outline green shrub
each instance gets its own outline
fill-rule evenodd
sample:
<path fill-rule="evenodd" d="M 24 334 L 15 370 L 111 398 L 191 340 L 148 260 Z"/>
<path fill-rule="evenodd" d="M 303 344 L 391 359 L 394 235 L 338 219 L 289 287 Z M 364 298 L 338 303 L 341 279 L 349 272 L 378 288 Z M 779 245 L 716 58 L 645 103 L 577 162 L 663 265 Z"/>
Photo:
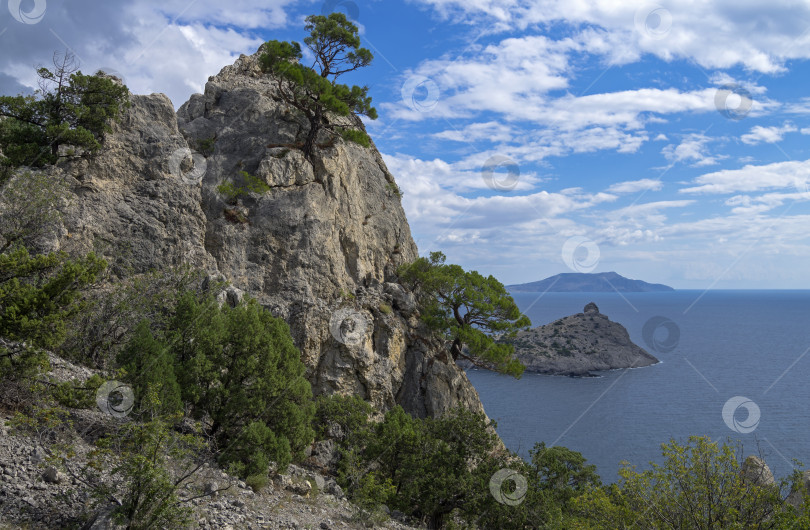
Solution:
<path fill-rule="evenodd" d="M 74 380 L 61 383 L 52 388 L 52 396 L 59 404 L 65 407 L 79 409 L 93 409 L 96 405 L 96 393 L 101 386 L 106 380 L 100 376 L 96 374 L 84 381 Z"/>
<path fill-rule="evenodd" d="M 266 472 L 261 473 L 248 476 L 245 478 L 245 482 L 253 491 L 257 493 L 263 491 L 267 485 L 269 480 L 268 476 Z"/>
<path fill-rule="evenodd" d="M 57 347 L 66 337 L 68 320 L 86 307 L 79 295 L 81 290 L 94 282 L 106 266 L 106 262 L 91 254 L 73 261 L 63 252 L 32 256 L 24 247 L 18 247 L 0 255 L 0 336 L 13 340 L 27 341 L 36 346 L 51 349 Z"/>
<path fill-rule="evenodd" d="M 357 395 L 345 396 L 335 394 L 330 396 L 321 396 L 317 397 L 313 424 L 317 439 L 323 439 L 327 438 L 330 425 L 335 424 L 339 427 L 348 443 L 352 443 L 368 434 L 369 424 L 369 417 L 373 411 L 372 406 Z"/>
<path fill-rule="evenodd" d="M 270 191 L 271 187 L 262 179 L 256 176 L 250 174 L 245 171 L 240 171 L 240 174 L 248 190 L 255 193 L 262 194 Z"/>
<path fill-rule="evenodd" d="M 138 324 L 130 341 L 118 357 L 118 364 L 126 373 L 125 380 L 131 385 L 135 399 L 134 407 L 144 412 L 146 407 L 152 408 L 150 404 L 144 402 L 144 396 L 154 395 L 159 403 L 157 410 L 149 410 L 150 413 L 156 412 L 160 414 L 173 414 L 182 410 L 181 392 L 175 374 L 175 363 L 172 353 L 167 345 L 162 341 L 154 336 L 146 319 Z"/>
<path fill-rule="evenodd" d="M 102 506 L 108 505 L 110 497 L 119 499 L 120 503 L 113 511 L 113 518 L 116 523 L 125 525 L 129 529 L 170 528 L 182 528 L 190 524 L 191 509 L 183 503 L 178 494 L 198 468 L 192 461 L 204 447 L 204 441 L 195 434 L 181 434 L 171 428 L 172 421 L 156 419 L 146 423 L 132 422 L 123 423 L 116 432 L 99 440 L 96 449 L 90 454 L 90 463 L 85 469 L 87 481 L 94 485 L 93 494 Z M 101 481 L 101 471 L 110 476 Z"/>
<path fill-rule="evenodd" d="M 375 504 L 384 504 L 426 521 L 430 527 L 439 528 L 454 509 L 459 509 L 473 520 L 481 515 L 482 505 L 494 502 L 487 487 L 479 488 L 487 482 L 479 470 L 497 468 L 490 455 L 498 448 L 497 438 L 483 415 L 457 409 L 438 419 L 414 419 L 398 406 L 386 413 L 383 422 L 372 426 L 370 434 L 357 441 L 356 447 L 342 453 L 339 468 L 339 480 L 351 498 L 362 505 L 365 510 L 371 510 Z"/>
<path fill-rule="evenodd" d="M 355 143 L 362 146 L 366 148 L 370 147 L 370 140 L 369 136 L 365 132 L 355 129 L 344 129 L 339 132 L 341 136 L 344 140 Z"/>
<path fill-rule="evenodd" d="M 237 204 L 238 198 L 246 194 L 245 189 L 237 186 L 231 181 L 227 181 L 217 186 L 217 192 L 224 196 L 225 200 L 230 204 Z"/>
<path fill-rule="evenodd" d="M 386 184 L 386 188 L 389 193 L 394 196 L 401 199 L 403 197 L 404 193 L 396 183 L 390 182 Z"/>
<path fill-rule="evenodd" d="M 807 515 L 799 516 L 791 506 L 783 502 L 780 491 L 789 487 L 787 479 L 772 486 L 757 485 L 742 478 L 739 448 L 729 443 L 718 444 L 705 437 L 690 437 L 688 444 L 681 444 L 673 440 L 662 445 L 663 465 L 652 463 L 650 469 L 638 471 L 627 463 L 620 471 L 620 483 L 608 488 L 588 488 L 583 495 L 574 499 L 573 504 L 579 514 L 592 521 L 595 528 L 616 528 L 631 525 L 646 528 L 806 528 L 810 520 Z"/>
<path fill-rule="evenodd" d="M 314 435 L 311 425 L 314 408 L 310 384 L 304 377 L 305 368 L 293 343 L 287 323 L 274 317 L 253 299 L 247 299 L 234 309 L 224 304 L 220 309 L 212 297 L 203 299 L 188 293 L 180 299 L 166 336 L 176 363 L 176 373 L 184 402 L 190 404 L 195 417 L 209 417 L 211 422 L 210 432 L 217 440 L 220 450 L 219 460 L 223 466 L 235 465 L 242 477 L 266 472 L 270 460 L 282 467 L 303 456 L 303 449 L 312 442 Z"/>
<path fill-rule="evenodd" d="M 379 310 L 384 314 L 388 315 L 392 314 L 393 311 L 390 305 L 384 303 L 380 303 Z"/>
<path fill-rule="evenodd" d="M 238 202 L 239 197 L 246 195 L 250 192 L 261 194 L 268 192 L 271 188 L 265 181 L 260 178 L 250 174 L 245 171 L 240 171 L 239 174 L 245 187 L 236 185 L 233 181 L 228 181 L 224 182 L 217 187 L 217 191 L 224 196 L 228 203 L 234 205 Z"/>
<path fill-rule="evenodd" d="M 341 289 L 339 293 L 340 298 L 347 301 L 355 300 L 356 297 L 355 294 L 350 292 L 343 289 Z"/>
<path fill-rule="evenodd" d="M 55 235 L 63 217 L 61 210 L 72 196 L 65 178 L 27 172 L 23 172 L 11 178 L 13 172 L 9 169 L 9 179 L 0 179 L 0 251 L 6 251 L 16 245 L 32 249 L 40 242 L 42 238 Z"/>
<path fill-rule="evenodd" d="M 217 139 L 215 135 L 210 137 L 197 140 L 197 151 L 205 157 L 212 155 L 214 151 Z"/>
<path fill-rule="evenodd" d="M 203 273 L 188 266 L 183 265 L 131 276 L 114 284 L 92 289 L 85 293 L 86 310 L 78 313 L 71 320 L 67 337 L 58 352 L 61 356 L 91 367 L 104 369 L 109 368 L 132 337 L 134 330 L 141 321 L 148 319 L 153 329 L 163 329 L 176 306 L 178 298 L 183 292 L 202 292 Z M 207 289 L 215 290 L 219 288 L 216 284 L 207 286 Z"/>

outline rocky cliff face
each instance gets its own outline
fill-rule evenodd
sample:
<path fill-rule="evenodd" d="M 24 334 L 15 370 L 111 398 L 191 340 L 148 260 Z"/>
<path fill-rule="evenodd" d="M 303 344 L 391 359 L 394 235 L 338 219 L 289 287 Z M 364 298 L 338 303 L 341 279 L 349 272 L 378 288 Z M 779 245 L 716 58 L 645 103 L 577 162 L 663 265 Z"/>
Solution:
<path fill-rule="evenodd" d="M 627 331 L 621 324 L 610 321 L 608 317 L 600 312 L 595 303 L 591 302 L 585 306 L 583 312 L 560 319 L 552 323 L 518 333 L 514 341 L 516 357 L 525 365 L 527 371 L 558 375 L 585 376 L 590 375 L 592 371 L 649 366 L 660 361 L 632 342 Z"/>
<path fill-rule="evenodd" d="M 293 144 L 305 136 L 309 124 L 276 97 L 271 81 L 260 73 L 255 56 L 244 56 L 209 79 L 204 94 L 196 94 L 175 113 L 171 103 L 164 95 L 132 96 L 132 105 L 108 137 L 103 152 L 95 159 L 69 163 L 52 170 L 70 181 L 76 198 L 69 203 L 60 237 L 51 246 L 77 252 L 95 251 L 117 261 L 113 273 L 119 276 L 188 263 L 224 278 L 236 288 L 257 298 L 263 305 L 288 322 L 316 393 L 357 393 L 383 411 L 398 403 L 418 416 L 437 415 L 457 404 L 481 411 L 479 397 L 461 369 L 438 359 L 436 345 L 425 339 L 411 294 L 394 281 L 397 266 L 418 257 L 393 178 L 376 149 L 325 137 L 311 162 Z M 245 187 L 242 171 L 259 178 L 270 190 L 248 191 L 234 199 L 217 191 L 222 183 Z M 360 120 L 350 120 L 354 126 L 362 127 Z"/>

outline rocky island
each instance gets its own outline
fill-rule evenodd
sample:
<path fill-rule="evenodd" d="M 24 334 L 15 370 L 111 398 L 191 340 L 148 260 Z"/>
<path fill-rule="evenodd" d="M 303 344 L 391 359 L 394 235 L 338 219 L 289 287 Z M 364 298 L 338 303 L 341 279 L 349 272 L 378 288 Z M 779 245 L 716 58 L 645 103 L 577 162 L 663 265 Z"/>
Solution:
<path fill-rule="evenodd" d="M 605 315 L 601 313 L 594 302 L 585 305 L 584 312 L 562 318 L 551 323 L 518 333 L 513 342 L 515 349 L 515 355 L 526 367 L 526 371 L 546 374 L 576 376 L 591 376 L 593 371 L 649 366 L 660 361 L 632 342 L 626 329 L 620 324 L 612 321 Z"/>

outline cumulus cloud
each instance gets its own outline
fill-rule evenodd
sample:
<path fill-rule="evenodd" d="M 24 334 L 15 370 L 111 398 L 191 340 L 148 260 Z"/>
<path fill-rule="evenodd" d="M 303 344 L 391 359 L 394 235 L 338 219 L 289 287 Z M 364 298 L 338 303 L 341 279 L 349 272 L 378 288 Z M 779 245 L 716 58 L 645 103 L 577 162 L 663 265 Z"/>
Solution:
<path fill-rule="evenodd" d="M 719 155 L 712 155 L 709 151 L 708 144 L 714 140 L 714 139 L 703 134 L 689 134 L 678 144 L 669 144 L 661 152 L 670 163 L 691 163 L 692 166 L 699 167 L 717 164 L 719 160 L 725 158 Z"/>
<path fill-rule="evenodd" d="M 786 133 L 798 131 L 796 127 L 790 123 L 785 123 L 782 127 L 769 126 L 771 127 L 755 126 L 748 133 L 741 136 L 741 141 L 746 144 L 751 145 L 755 145 L 761 143 L 776 143 L 781 141 Z"/>
<path fill-rule="evenodd" d="M 642 191 L 659 191 L 664 186 L 660 180 L 650 179 L 639 179 L 641 180 L 619 182 L 608 187 L 607 191 L 611 193 L 623 194 L 630 193 L 636 193 Z"/>
<path fill-rule="evenodd" d="M 668 61 L 679 58 L 693 60 L 705 68 L 728 68 L 739 65 L 751 70 L 770 73 L 782 71 L 787 60 L 810 58 L 810 36 L 806 30 L 810 22 L 810 5 L 783 0 L 764 3 L 721 0 L 706 2 L 692 0 L 666 6 L 663 12 L 654 12 L 650 4 L 604 0 L 591 0 L 576 2 L 560 0 L 413 0 L 434 8 L 439 15 L 448 19 L 466 18 L 468 23 L 487 25 L 493 31 L 524 30 L 532 26 L 560 22 L 588 28 L 582 32 L 603 33 L 599 39 L 582 37 L 581 42 L 590 43 L 591 52 L 605 54 L 610 62 L 621 64 L 637 60 L 642 54 L 651 54 Z M 669 21 L 667 27 L 660 26 L 662 17 Z"/>
<path fill-rule="evenodd" d="M 5 93 L 15 93 L 36 88 L 35 65 L 49 65 L 53 51 L 68 49 L 76 55 L 84 72 L 93 72 L 101 68 L 114 70 L 121 74 L 134 93 L 164 92 L 179 107 L 191 93 L 201 91 L 207 78 L 235 60 L 240 53 L 253 53 L 264 40 L 253 34 L 253 30 L 279 28 L 289 23 L 287 9 L 295 3 L 291 0 L 235 0 L 226 4 L 209 0 L 188 1 L 168 0 L 155 4 L 144 2 L 121 3 L 84 0 L 62 2 L 49 0 L 43 19 L 38 24 L 26 25 L 12 20 L 0 38 L 3 53 L 0 57 L 0 69 L 5 75 L 0 81 Z"/>
<path fill-rule="evenodd" d="M 726 169 L 702 175 L 692 181 L 696 185 L 678 190 L 682 193 L 702 193 L 727 194 L 739 192 L 749 192 L 784 188 L 788 188 L 802 192 L 810 190 L 810 160 L 780 162 L 756 166 L 752 165 L 747 165 L 740 169 Z"/>

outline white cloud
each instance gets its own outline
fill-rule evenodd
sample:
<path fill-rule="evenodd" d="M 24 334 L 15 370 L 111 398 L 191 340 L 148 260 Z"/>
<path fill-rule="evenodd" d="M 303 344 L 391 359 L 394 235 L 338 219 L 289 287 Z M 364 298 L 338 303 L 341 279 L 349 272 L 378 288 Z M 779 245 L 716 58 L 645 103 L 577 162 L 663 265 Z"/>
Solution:
<path fill-rule="evenodd" d="M 208 77 L 234 61 L 242 53 L 253 53 L 263 41 L 252 31 L 280 28 L 290 23 L 286 10 L 295 4 L 292 0 L 234 0 L 225 4 L 211 0 L 167 0 L 156 4 L 145 2 L 120 3 L 78 0 L 70 2 L 48 2 L 43 22 L 35 25 L 11 24 L 1 38 L 4 52 L 0 57 L 0 70 L 27 87 L 36 88 L 36 77 L 31 65 L 48 64 L 53 50 L 69 47 L 80 60 L 82 71 L 93 72 L 102 67 L 118 71 L 134 93 L 162 92 L 168 95 L 176 106 L 181 105 L 193 92 L 201 90 Z"/>
<path fill-rule="evenodd" d="M 491 121 L 483 123 L 475 123 L 468 125 L 461 129 L 449 129 L 433 134 L 434 138 L 449 140 L 459 142 L 470 142 L 482 140 L 492 142 L 505 142 L 511 140 L 516 134 L 513 128 L 502 123 Z"/>
<path fill-rule="evenodd" d="M 587 193 L 577 189 L 553 193 L 542 191 L 529 194 L 515 193 L 491 196 L 465 197 L 459 193 L 473 189 L 486 188 L 480 173 L 458 171 L 453 165 L 440 160 L 428 161 L 415 160 L 401 155 L 383 155 L 386 163 L 404 192 L 403 206 L 415 233 L 419 236 L 417 243 L 421 247 L 436 248 L 437 243 L 457 241 L 468 244 L 471 236 L 480 241 L 499 247 L 509 240 L 519 247 L 534 237 L 526 231 L 537 222 L 547 223 L 566 222 L 558 218 L 573 212 L 586 210 L 597 205 L 614 201 L 617 196 L 605 193 Z M 502 231 L 507 231 L 511 235 L 505 236 Z"/>
<path fill-rule="evenodd" d="M 792 114 L 810 114 L 810 98 L 805 97 L 797 102 L 791 103 L 784 106 L 784 112 Z"/>
<path fill-rule="evenodd" d="M 619 182 L 608 187 L 607 191 L 611 193 L 625 194 L 626 193 L 636 193 L 642 191 L 659 191 L 664 186 L 660 180 L 648 179 L 639 179 L 641 180 Z"/>
<path fill-rule="evenodd" d="M 753 145 L 764 142 L 769 143 L 776 143 L 781 141 L 786 133 L 798 131 L 796 127 L 789 123 L 785 123 L 782 127 L 777 127 L 773 126 L 769 127 L 759 126 L 754 126 L 750 131 L 750 132 L 741 136 L 741 141 L 746 144 Z"/>
<path fill-rule="evenodd" d="M 738 192 L 749 192 L 773 189 L 787 188 L 802 192 L 806 191 L 810 185 L 810 160 L 780 162 L 757 166 L 747 165 L 740 169 L 726 169 L 703 175 L 696 178 L 693 183 L 698 185 L 678 190 L 682 193 L 707 193 L 726 194 Z"/>
<path fill-rule="evenodd" d="M 710 155 L 708 148 L 708 144 L 714 140 L 703 134 L 689 134 L 678 145 L 672 144 L 667 145 L 661 152 L 670 163 L 678 163 L 682 162 L 689 163 L 695 167 L 699 167 L 717 164 L 719 160 L 726 157 L 715 155 Z"/>
<path fill-rule="evenodd" d="M 665 6 L 665 12 L 672 19 L 670 28 L 655 28 L 655 21 L 645 18 L 653 10 L 644 8 L 650 4 L 609 0 L 584 0 L 575 2 L 556 0 L 413 0 L 434 7 L 444 18 L 457 20 L 461 17 L 494 31 L 525 30 L 533 26 L 559 22 L 586 27 L 580 40 L 591 45 L 591 52 L 605 54 L 610 63 L 621 64 L 634 61 L 643 54 L 652 54 L 668 61 L 678 58 L 692 59 L 705 68 L 728 68 L 738 65 L 761 72 L 777 72 L 783 69 L 786 60 L 798 58 L 810 58 L 810 36 L 806 30 L 810 22 L 810 5 L 786 0 L 767 2 L 740 2 L 733 0 L 718 0 L 711 2 L 688 0 Z M 601 34 L 598 39 L 592 34 Z"/>
<path fill-rule="evenodd" d="M 779 207 L 788 202 L 806 201 L 810 200 L 810 192 L 801 192 L 797 191 L 792 193 L 769 193 L 754 197 L 747 195 L 739 195 L 732 197 L 725 201 L 725 204 L 733 207 L 731 211 L 734 214 L 759 214 L 764 213 Z"/>
<path fill-rule="evenodd" d="M 399 175 L 406 175 L 408 184 L 402 186 L 407 193 L 409 186 L 415 186 L 411 191 L 418 195 L 432 193 L 438 187 L 458 193 L 463 193 L 473 191 L 491 191 L 492 182 L 488 183 L 483 172 L 483 167 L 492 157 L 483 158 L 478 155 L 456 163 L 448 163 L 441 159 L 427 160 L 422 160 L 405 155 L 386 155 L 385 160 L 391 171 L 399 179 Z M 516 176 L 517 182 L 512 191 L 519 192 L 533 189 L 541 180 L 532 173 L 521 172 Z M 496 183 L 507 178 L 508 169 L 493 165 L 493 179 Z"/>

